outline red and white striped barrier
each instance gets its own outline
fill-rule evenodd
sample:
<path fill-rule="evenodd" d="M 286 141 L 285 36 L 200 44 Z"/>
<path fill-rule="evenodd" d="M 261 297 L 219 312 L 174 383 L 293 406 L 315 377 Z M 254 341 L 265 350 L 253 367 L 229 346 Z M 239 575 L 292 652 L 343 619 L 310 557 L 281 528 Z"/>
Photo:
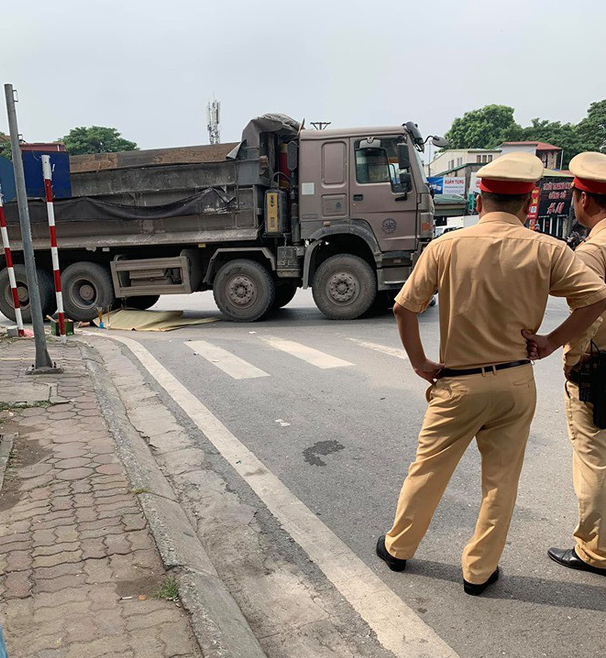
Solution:
<path fill-rule="evenodd" d="M 0 188 L 0 231 L 2 238 L 8 275 L 13 299 L 13 303 L 15 311 L 15 315 L 19 336 L 24 338 L 25 334 L 20 306 L 12 258 L 3 205 L 3 196 Z"/>
<path fill-rule="evenodd" d="M 66 340 L 65 320 L 62 293 L 58 252 L 55 222 L 52 187 L 52 172 L 50 156 L 46 155 L 41 155 L 45 192 L 50 236 L 52 264 L 58 314 L 59 331 L 62 342 Z"/>

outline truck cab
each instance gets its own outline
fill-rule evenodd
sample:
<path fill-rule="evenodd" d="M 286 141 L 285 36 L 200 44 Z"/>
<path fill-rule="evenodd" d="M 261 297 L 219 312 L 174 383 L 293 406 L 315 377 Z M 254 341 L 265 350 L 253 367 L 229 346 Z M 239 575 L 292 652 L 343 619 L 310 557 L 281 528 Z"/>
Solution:
<path fill-rule="evenodd" d="M 315 301 L 325 314 L 336 319 L 350 317 L 355 308 L 373 304 L 375 299 L 400 288 L 407 278 L 422 249 L 433 236 L 433 201 L 425 179 L 419 155 L 421 140 L 415 124 L 397 126 L 318 131 L 302 130 L 299 139 L 299 205 L 301 237 L 308 245 L 303 276 L 303 286 L 312 285 Z M 366 279 L 360 259 L 373 270 L 375 294 L 364 294 L 365 287 L 359 277 Z M 316 275 L 320 268 L 327 269 L 324 262 L 339 255 L 323 278 Z M 365 296 L 356 304 L 354 298 Z"/>

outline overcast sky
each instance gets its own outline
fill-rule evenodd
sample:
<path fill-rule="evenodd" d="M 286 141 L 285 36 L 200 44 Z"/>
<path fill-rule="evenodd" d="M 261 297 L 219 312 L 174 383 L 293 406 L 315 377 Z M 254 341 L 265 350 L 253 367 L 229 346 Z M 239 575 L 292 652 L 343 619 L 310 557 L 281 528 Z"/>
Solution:
<path fill-rule="evenodd" d="M 124 136 L 147 148 L 207 143 L 205 104 L 214 96 L 222 102 L 222 141 L 236 141 L 248 119 L 266 112 L 283 112 L 299 119 L 332 121 L 334 127 L 397 124 L 414 119 L 425 134 L 446 132 L 455 116 L 492 102 L 514 106 L 517 120 L 524 125 L 534 117 L 576 122 L 583 118 L 590 103 L 606 97 L 606 38 L 606 3 L 595 0 L 398 0 L 308 0 L 304 2 L 241 0 L 103 0 L 97 3 L 84 0 L 0 0 L 0 82 L 11 82 L 18 89 L 20 130 L 27 141 L 52 141 L 79 125 L 115 126 Z M 3 94 L 0 130 L 8 132 Z"/>

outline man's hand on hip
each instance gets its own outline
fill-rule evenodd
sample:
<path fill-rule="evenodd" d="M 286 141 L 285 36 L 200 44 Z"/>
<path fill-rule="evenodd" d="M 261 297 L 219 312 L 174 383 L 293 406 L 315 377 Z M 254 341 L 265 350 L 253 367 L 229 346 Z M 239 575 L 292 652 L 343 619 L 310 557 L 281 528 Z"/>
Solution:
<path fill-rule="evenodd" d="M 434 362 L 428 359 L 427 359 L 416 366 L 413 365 L 413 369 L 416 374 L 427 381 L 433 384 L 437 381 L 440 371 L 443 369 L 444 365 L 439 363 Z"/>
<path fill-rule="evenodd" d="M 539 360 L 547 357 L 555 351 L 556 347 L 551 342 L 548 335 L 542 335 L 534 334 L 526 330 L 522 330 L 521 332 L 527 343 L 528 357 L 532 360 Z"/>

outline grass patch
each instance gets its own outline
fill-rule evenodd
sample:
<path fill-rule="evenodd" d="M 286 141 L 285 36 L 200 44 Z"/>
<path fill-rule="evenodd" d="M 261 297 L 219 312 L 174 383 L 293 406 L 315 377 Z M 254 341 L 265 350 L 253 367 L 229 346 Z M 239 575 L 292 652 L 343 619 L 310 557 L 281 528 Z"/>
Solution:
<path fill-rule="evenodd" d="M 163 599 L 173 601 L 177 601 L 179 597 L 178 590 L 178 584 L 175 578 L 171 576 L 167 576 L 162 584 L 158 588 L 154 593 L 154 598 L 159 599 Z"/>
<path fill-rule="evenodd" d="M 150 490 L 149 490 L 145 488 L 138 488 L 131 490 L 131 492 L 136 495 L 144 494 L 146 493 L 150 493 Z"/>
<path fill-rule="evenodd" d="M 55 405 L 48 400 L 44 400 L 31 403 L 21 402 L 12 403 L 0 402 L 0 412 L 5 411 L 12 411 L 36 407 L 47 408 Z"/>

